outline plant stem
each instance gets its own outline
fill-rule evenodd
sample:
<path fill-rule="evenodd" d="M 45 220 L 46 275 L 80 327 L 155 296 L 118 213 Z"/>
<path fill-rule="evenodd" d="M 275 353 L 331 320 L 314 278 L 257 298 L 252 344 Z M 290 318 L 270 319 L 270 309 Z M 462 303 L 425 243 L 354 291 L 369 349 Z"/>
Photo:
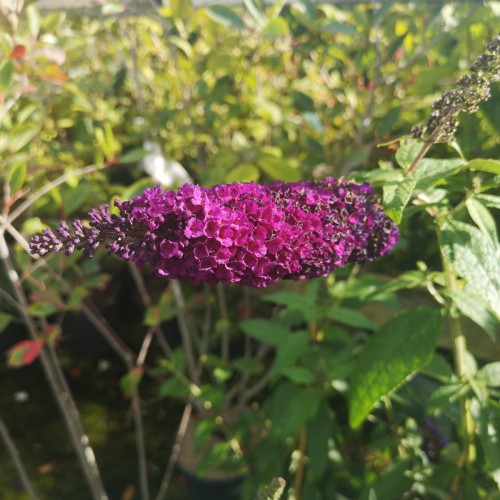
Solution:
<path fill-rule="evenodd" d="M 410 165 L 406 170 L 406 174 L 410 175 L 411 174 L 412 174 L 420 162 L 426 154 L 432 145 L 432 142 L 427 142 L 426 142 L 421 149 Z M 431 137 L 430 141 L 433 139 Z"/>
<path fill-rule="evenodd" d="M 459 468 L 466 467 L 474 462 L 476 458 L 476 450 L 474 442 L 475 426 L 470 406 L 470 401 L 466 394 L 459 399 L 463 432 L 464 446 L 458 464 Z M 456 373 L 460 381 L 466 382 L 470 374 L 467 372 L 467 357 L 469 354 L 465 336 L 463 332 L 459 318 L 449 317 L 449 324 L 452 339 L 454 362 Z M 445 276 L 446 287 L 451 291 L 458 292 L 459 289 L 457 283 L 456 276 L 451 264 L 441 251 L 441 256 L 442 264 Z M 438 239 L 440 242 L 441 234 L 438 228 Z"/>
<path fill-rule="evenodd" d="M 17 471 L 20 480 L 29 497 L 33 500 L 38 500 L 39 498 L 35 492 L 27 474 L 27 473 L 17 448 L 5 424 L 0 415 L 0 434 L 11 457 Z"/>
<path fill-rule="evenodd" d="M 305 454 L 307 442 L 307 435 L 305 426 L 302 426 L 299 433 L 299 462 L 295 477 L 294 488 L 295 500 L 300 500 L 301 496 L 304 479 L 305 471 Z"/>
<path fill-rule="evenodd" d="M 139 474 L 139 484 L 141 496 L 141 500 L 149 500 L 150 496 L 149 491 L 147 468 L 146 448 L 145 444 L 143 423 L 140 396 L 138 390 L 136 389 L 132 395 L 131 402 L 132 413 L 134 422 L 136 446 Z"/>

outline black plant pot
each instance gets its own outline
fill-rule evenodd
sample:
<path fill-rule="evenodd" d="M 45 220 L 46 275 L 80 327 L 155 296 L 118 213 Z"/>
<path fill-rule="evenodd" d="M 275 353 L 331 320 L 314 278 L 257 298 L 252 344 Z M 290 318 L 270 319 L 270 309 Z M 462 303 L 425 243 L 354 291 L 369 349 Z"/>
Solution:
<path fill-rule="evenodd" d="M 191 474 L 185 471 L 182 471 L 183 476 L 185 477 L 190 500 L 241 500 L 241 488 L 244 479 L 241 477 L 237 477 L 221 479 L 211 479 L 199 477 Z"/>

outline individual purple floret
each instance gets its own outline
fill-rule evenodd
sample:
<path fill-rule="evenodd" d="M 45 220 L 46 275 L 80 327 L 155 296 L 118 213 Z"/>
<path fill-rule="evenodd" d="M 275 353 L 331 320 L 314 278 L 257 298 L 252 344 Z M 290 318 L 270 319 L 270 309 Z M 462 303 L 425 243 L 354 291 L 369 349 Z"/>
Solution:
<path fill-rule="evenodd" d="M 236 183 L 205 188 L 187 183 L 177 191 L 164 191 L 159 187 L 147 189 L 130 201 L 115 201 L 121 215 L 110 215 L 108 205 L 89 212 L 89 227 L 83 226 L 80 220 L 73 222 L 73 232 L 64 221 L 55 232 L 49 229 L 31 239 L 30 248 L 34 254 L 43 255 L 50 251 L 72 253 L 78 248 L 90 259 L 100 244 L 105 244 L 109 254 L 114 254 L 141 267 L 147 264 L 160 276 L 189 280 L 194 283 L 237 283 L 256 287 L 269 285 L 281 279 L 302 279 L 328 275 L 333 270 L 350 262 L 370 262 L 387 253 L 398 241 L 398 228 L 383 212 L 368 184 L 361 185 L 341 179 L 327 178 L 322 181 L 276 182 L 272 184 Z"/>

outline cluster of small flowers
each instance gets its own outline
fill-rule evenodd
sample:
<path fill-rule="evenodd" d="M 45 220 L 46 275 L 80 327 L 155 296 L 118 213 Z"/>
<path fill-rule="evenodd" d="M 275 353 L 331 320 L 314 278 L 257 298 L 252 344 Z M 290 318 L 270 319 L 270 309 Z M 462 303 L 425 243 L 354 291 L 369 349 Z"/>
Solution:
<path fill-rule="evenodd" d="M 73 233 L 63 221 L 54 232 L 49 229 L 31 239 L 30 246 L 34 254 L 43 255 L 50 251 L 58 252 L 63 249 L 70 255 L 76 249 L 83 250 L 87 257 L 92 257 L 98 246 L 104 242 L 109 253 L 133 262 L 140 267 L 147 264 L 160 276 L 190 280 L 194 283 L 238 283 L 256 287 L 269 285 L 281 279 L 301 279 L 323 276 L 348 262 L 369 262 L 387 253 L 397 242 L 398 230 L 394 223 L 385 215 L 375 199 L 370 185 L 329 178 L 322 181 L 278 182 L 272 184 L 236 183 L 205 188 L 187 183 L 176 191 L 164 191 L 159 187 L 147 189 L 130 201 L 116 202 L 120 215 L 110 214 L 108 205 L 89 212 L 89 227 L 84 227 L 79 219 L 73 223 Z"/>
<path fill-rule="evenodd" d="M 500 79 L 500 37 L 499 35 L 486 46 L 486 50 L 474 63 L 469 69 L 469 73 L 462 76 L 457 82 L 457 88 L 447 92 L 437 101 L 433 103 L 431 115 L 426 124 L 414 127 L 412 131 L 414 136 L 427 142 L 440 143 L 449 143 L 453 142 L 458 125 L 457 115 L 462 111 L 468 113 L 474 113 L 478 111 L 480 102 L 487 100 L 490 96 L 490 84 Z"/>

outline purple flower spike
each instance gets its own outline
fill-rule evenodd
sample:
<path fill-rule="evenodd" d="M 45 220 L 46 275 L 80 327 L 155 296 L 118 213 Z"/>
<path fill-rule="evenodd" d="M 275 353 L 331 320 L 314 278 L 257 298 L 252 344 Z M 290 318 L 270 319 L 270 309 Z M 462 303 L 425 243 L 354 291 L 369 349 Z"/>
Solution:
<path fill-rule="evenodd" d="M 64 249 L 68 255 L 78 248 L 90 259 L 100 244 L 105 244 L 107 251 L 141 267 L 147 264 L 160 276 L 189 280 L 193 283 L 236 283 L 257 287 L 270 285 L 281 279 L 302 279 L 328 275 L 333 270 L 350 262 L 371 262 L 388 252 L 398 242 L 398 228 L 384 213 L 375 199 L 370 184 L 361 185 L 341 179 L 326 178 L 322 181 L 277 182 L 273 184 L 235 183 L 207 188 L 186 184 L 177 191 L 164 191 L 159 187 L 147 189 L 131 201 L 115 202 L 121 215 L 111 215 L 107 205 L 89 213 L 89 226 L 83 226 L 80 220 L 73 222 L 73 232 L 64 221 L 54 233 L 49 229 L 31 239 L 30 248 L 34 254 L 43 255 L 51 251 L 57 252 Z"/>

